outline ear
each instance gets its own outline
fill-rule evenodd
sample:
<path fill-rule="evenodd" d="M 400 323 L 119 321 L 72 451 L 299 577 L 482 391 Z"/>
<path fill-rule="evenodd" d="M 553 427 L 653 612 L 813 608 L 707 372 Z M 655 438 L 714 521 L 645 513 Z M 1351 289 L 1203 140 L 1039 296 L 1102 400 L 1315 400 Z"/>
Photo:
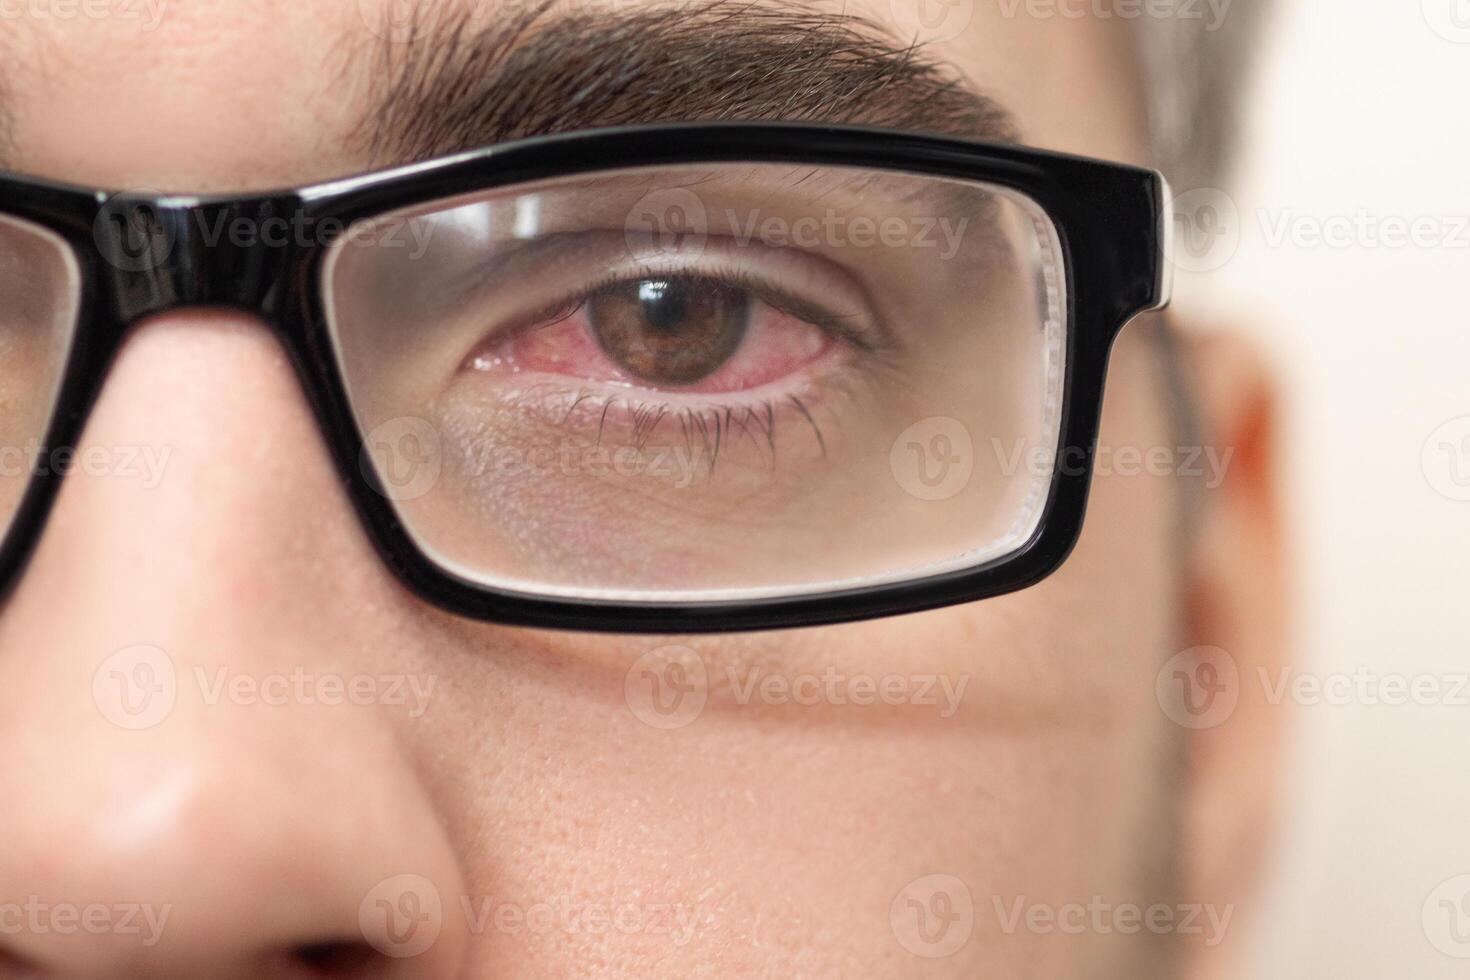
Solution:
<path fill-rule="evenodd" d="M 1236 334 L 1220 332 L 1181 336 L 1186 371 L 1196 395 L 1204 447 L 1225 462 L 1218 484 L 1202 489 L 1202 512 L 1186 565 L 1187 633 L 1191 646 L 1219 648 L 1229 656 L 1213 655 L 1235 670 L 1219 675 L 1239 696 L 1233 710 L 1215 725 L 1186 732 L 1186 790 L 1181 850 L 1186 901 L 1212 905 L 1217 916 L 1231 915 L 1223 940 L 1212 948 L 1194 936 L 1185 939 L 1190 951 L 1187 976 L 1204 980 L 1232 975 L 1255 904 L 1254 896 L 1268 849 L 1286 718 L 1286 704 L 1270 702 L 1286 662 L 1288 577 L 1275 465 L 1278 412 L 1276 389 L 1260 354 Z"/>

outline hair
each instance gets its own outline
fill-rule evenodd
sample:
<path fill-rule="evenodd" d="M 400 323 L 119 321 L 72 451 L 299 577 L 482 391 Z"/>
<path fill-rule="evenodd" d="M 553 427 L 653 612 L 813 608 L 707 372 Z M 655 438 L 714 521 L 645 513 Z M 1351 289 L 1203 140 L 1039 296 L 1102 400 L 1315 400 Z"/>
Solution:
<path fill-rule="evenodd" d="M 1251 76 L 1264 27 L 1272 9 L 1271 0 L 1223 0 L 1217 14 L 1199 17 L 1169 16 L 1141 18 L 1138 45 L 1147 88 L 1149 121 L 1156 164 L 1179 190 L 1211 186 L 1226 179 L 1237 154 L 1241 132 L 1243 90 Z"/>
<path fill-rule="evenodd" d="M 559 0 L 522 0 L 487 22 L 473 3 L 412 22 L 416 44 L 381 43 L 373 69 L 380 107 L 376 125 L 367 128 L 373 158 L 422 159 L 474 146 L 542 134 L 629 123 L 755 119 L 836 121 L 995 140 L 1015 139 L 1008 114 L 992 101 L 968 89 L 950 67 L 915 48 L 896 49 L 877 26 L 853 14 L 835 15 L 752 0 L 681 0 L 674 18 L 665 4 L 626 8 L 611 17 L 601 4 L 565 9 Z"/>

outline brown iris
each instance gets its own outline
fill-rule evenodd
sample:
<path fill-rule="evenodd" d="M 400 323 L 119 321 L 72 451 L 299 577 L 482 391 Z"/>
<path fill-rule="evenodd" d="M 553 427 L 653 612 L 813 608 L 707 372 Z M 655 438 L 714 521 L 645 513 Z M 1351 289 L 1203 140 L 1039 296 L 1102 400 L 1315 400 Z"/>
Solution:
<path fill-rule="evenodd" d="M 706 278 L 686 277 L 636 280 L 615 284 L 598 291 L 588 301 L 588 317 L 601 348 L 619 367 L 640 380 L 665 385 L 688 385 L 706 378 L 727 362 L 742 342 L 749 321 L 750 299 L 747 289 Z"/>

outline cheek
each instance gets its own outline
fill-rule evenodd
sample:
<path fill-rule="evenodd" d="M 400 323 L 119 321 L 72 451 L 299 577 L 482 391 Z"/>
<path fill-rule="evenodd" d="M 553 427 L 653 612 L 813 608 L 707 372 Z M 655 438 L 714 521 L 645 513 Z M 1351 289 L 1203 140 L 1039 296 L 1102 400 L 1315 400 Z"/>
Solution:
<path fill-rule="evenodd" d="M 812 976 L 1064 976 L 1124 937 L 1071 937 L 1010 926 L 1017 904 L 1057 907 L 1099 896 L 1138 902 L 1141 872 L 1168 859 L 1169 727 L 1154 698 L 1154 673 L 1170 654 L 1176 608 L 1169 541 L 1177 488 L 1165 477 L 1099 473 L 1081 546 L 1059 574 L 1024 592 L 954 609 L 842 627 L 734 637 L 616 638 L 534 633 L 466 625 L 444 661 L 450 671 L 419 752 L 423 771 L 457 836 L 473 898 L 520 906 L 624 907 L 638 928 L 483 931 L 475 961 L 510 974 L 532 957 L 548 975 L 578 975 L 591 960 L 623 962 L 642 977 L 805 973 Z M 1102 438 L 1106 447 L 1169 445 L 1147 346 L 1127 331 L 1116 355 Z M 934 961 L 915 955 L 899 936 L 904 896 L 937 876 L 963 885 L 971 936 L 955 955 Z M 672 647 L 691 652 L 701 669 L 674 678 L 656 669 L 658 652 Z M 897 703 L 854 703 L 857 683 L 896 681 Z M 700 697 L 685 703 L 678 693 L 692 684 Z"/>
<path fill-rule="evenodd" d="M 631 900 L 684 908 L 692 924 L 686 944 L 643 935 L 558 935 L 535 946 L 536 956 L 573 971 L 580 957 L 651 954 L 642 976 L 677 976 L 715 965 L 727 975 L 798 963 L 812 976 L 909 975 L 922 966 L 926 976 L 1027 975 L 1062 975 L 1076 949 L 1066 940 L 1003 928 L 997 908 L 1009 911 L 1018 900 L 1056 904 L 1125 893 L 1140 857 L 1136 845 L 1157 805 L 1154 740 L 1162 726 L 1131 695 L 1145 646 L 1137 634 L 1124 644 L 1093 613 L 1104 605 L 1074 587 L 883 622 L 762 636 L 629 640 L 556 639 L 558 649 L 508 661 L 516 674 L 538 660 L 534 682 L 521 681 L 514 725 L 496 721 L 494 765 L 464 781 L 490 819 L 476 826 L 483 886 L 504 901 L 542 901 L 581 881 L 574 902 Z M 971 938 L 957 954 L 937 962 L 915 957 L 895 932 L 896 898 L 935 874 L 964 884 L 972 905 Z M 661 720 L 636 668 L 654 651 L 672 645 L 692 650 L 702 663 L 700 707 Z M 859 704 L 864 679 L 895 684 L 886 703 Z M 1058 602 L 1079 610 L 1079 622 L 1059 623 Z M 530 953 L 531 937 L 514 937 L 514 947 Z"/>
<path fill-rule="evenodd" d="M 1122 332 L 1112 354 L 1087 516 L 1078 547 L 1056 578 L 1081 584 L 1129 582 L 1128 599 L 1110 618 L 1121 632 L 1134 629 L 1141 636 L 1172 638 L 1178 628 L 1180 535 L 1179 520 L 1191 489 L 1180 474 L 1210 465 L 1204 447 L 1180 446 L 1175 421 L 1168 415 L 1157 352 L 1146 328 L 1155 326 L 1140 322 Z"/>

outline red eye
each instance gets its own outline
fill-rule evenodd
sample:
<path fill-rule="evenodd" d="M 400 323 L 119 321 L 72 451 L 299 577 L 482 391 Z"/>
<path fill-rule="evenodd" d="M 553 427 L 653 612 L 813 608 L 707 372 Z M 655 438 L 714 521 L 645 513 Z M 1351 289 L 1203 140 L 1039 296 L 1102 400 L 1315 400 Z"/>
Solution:
<path fill-rule="evenodd" d="M 517 330 L 476 361 L 477 367 L 499 362 L 517 370 L 545 372 L 652 388 L 707 393 L 745 391 L 776 381 L 824 357 L 834 346 L 832 337 L 822 328 L 763 301 L 750 288 L 703 276 L 668 276 L 626 280 L 595 290 L 582 298 L 570 314 Z"/>

